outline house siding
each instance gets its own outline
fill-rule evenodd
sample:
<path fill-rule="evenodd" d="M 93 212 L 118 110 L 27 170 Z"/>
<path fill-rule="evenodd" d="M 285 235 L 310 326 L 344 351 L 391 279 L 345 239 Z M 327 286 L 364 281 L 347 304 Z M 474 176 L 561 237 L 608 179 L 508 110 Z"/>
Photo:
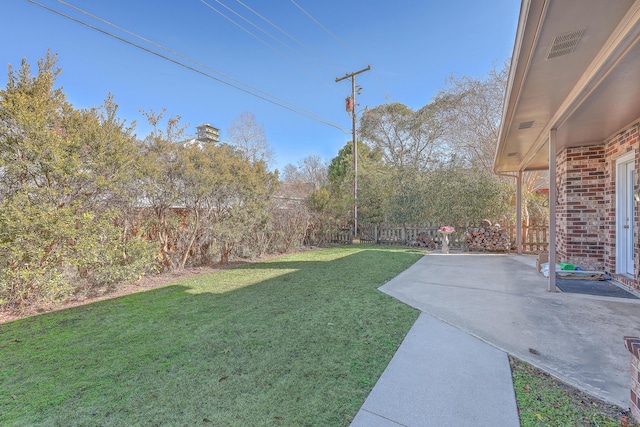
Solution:
<path fill-rule="evenodd" d="M 635 208 L 634 249 L 635 270 L 633 278 L 616 274 L 616 160 L 629 152 L 635 153 L 635 188 L 639 185 L 640 136 L 639 131 L 640 123 L 636 123 L 600 145 L 568 148 L 562 150 L 557 156 L 556 181 L 558 196 L 556 214 L 556 225 L 557 235 L 556 248 L 558 261 L 571 263 L 586 270 L 603 271 L 622 283 L 640 289 L 637 278 L 640 267 L 639 253 L 638 249 L 640 224 L 637 205 Z"/>
<path fill-rule="evenodd" d="M 634 224 L 634 277 L 630 278 L 626 276 L 616 274 L 616 164 L 616 160 L 627 153 L 633 152 L 635 155 L 635 180 L 634 187 L 638 189 L 638 156 L 640 145 L 639 133 L 638 132 L 640 123 L 636 123 L 625 130 L 619 133 L 605 143 L 605 155 L 607 179 L 607 185 L 605 193 L 607 206 L 607 219 L 606 224 L 607 230 L 605 271 L 617 280 L 623 283 L 640 289 L 637 278 L 639 270 L 638 247 L 638 229 L 640 224 L 638 214 L 638 208 L 637 203 L 634 209 L 634 215 L 635 219 Z"/>
<path fill-rule="evenodd" d="M 605 203 L 605 163 L 603 146 L 591 146 L 568 148 L 562 151 L 558 158 L 556 183 L 558 190 L 558 196 L 556 217 L 557 231 L 557 249 L 558 259 L 562 262 L 568 262 L 581 267 L 585 270 L 604 270 L 605 262 L 605 253 L 604 242 L 606 238 L 605 225 L 606 212 Z"/>

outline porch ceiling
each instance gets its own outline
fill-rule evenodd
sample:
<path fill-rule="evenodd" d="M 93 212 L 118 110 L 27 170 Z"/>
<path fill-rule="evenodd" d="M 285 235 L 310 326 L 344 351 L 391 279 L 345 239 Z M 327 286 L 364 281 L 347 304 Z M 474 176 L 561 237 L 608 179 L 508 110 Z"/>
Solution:
<path fill-rule="evenodd" d="M 494 166 L 495 172 L 548 169 L 548 136 L 551 129 L 557 129 L 557 150 L 570 146 L 580 146 L 600 143 L 640 118 L 640 0 L 522 0 L 521 9 Z"/>

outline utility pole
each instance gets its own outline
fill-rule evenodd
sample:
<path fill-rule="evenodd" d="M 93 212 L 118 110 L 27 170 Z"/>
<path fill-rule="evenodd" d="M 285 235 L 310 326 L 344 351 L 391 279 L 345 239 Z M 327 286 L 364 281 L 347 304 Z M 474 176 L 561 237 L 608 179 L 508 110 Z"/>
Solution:
<path fill-rule="evenodd" d="M 351 106 L 349 103 L 349 98 L 347 98 L 347 111 L 350 111 L 352 118 L 352 141 L 353 147 L 352 151 L 353 157 L 354 179 L 353 194 L 354 199 L 353 214 L 354 221 L 353 238 L 357 237 L 358 233 L 358 205 L 357 201 L 358 191 L 357 152 L 356 123 L 357 110 L 356 97 L 356 89 L 355 76 L 371 69 L 369 65 L 367 67 L 361 70 L 347 74 L 340 78 L 336 78 L 335 81 L 338 82 L 350 78 L 352 85 Z"/>

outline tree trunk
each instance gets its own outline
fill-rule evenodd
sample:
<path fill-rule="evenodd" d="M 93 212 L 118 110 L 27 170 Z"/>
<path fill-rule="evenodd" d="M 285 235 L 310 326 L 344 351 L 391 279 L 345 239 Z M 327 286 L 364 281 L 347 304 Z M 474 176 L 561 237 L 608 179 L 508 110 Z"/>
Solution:
<path fill-rule="evenodd" d="M 180 269 L 184 269 L 185 266 L 196 238 L 199 227 L 200 221 L 200 214 L 197 205 L 194 208 L 194 213 L 195 217 L 191 234 L 188 244 L 184 251 L 180 264 Z"/>

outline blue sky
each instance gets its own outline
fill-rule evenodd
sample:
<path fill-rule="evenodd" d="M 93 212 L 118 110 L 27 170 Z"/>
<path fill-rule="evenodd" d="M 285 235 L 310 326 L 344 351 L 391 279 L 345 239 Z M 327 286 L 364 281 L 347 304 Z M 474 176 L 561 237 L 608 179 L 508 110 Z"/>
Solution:
<path fill-rule="evenodd" d="M 111 92 L 120 107 L 120 118 L 137 122 L 136 133 L 143 138 L 149 130 L 139 110 L 167 110 L 167 115 L 180 115 L 192 134 L 198 124 L 209 123 L 220 128 L 223 141 L 232 121 L 243 112 L 250 111 L 264 127 L 267 139 L 275 154 L 274 169 L 314 154 L 328 161 L 350 140 L 351 119 L 344 109 L 344 100 L 351 92 L 350 80 L 335 83 L 336 78 L 370 65 L 372 69 L 355 77 L 363 93 L 357 98 L 359 110 L 389 102 L 399 102 L 416 109 L 428 103 L 450 75 L 484 77 L 496 62 L 500 64 L 511 55 L 520 4 L 517 0 L 474 1 L 470 0 L 342 0 L 191 0 L 169 1 L 133 0 L 36 0 L 41 4 L 170 57 L 223 80 L 231 81 L 215 72 L 220 72 L 252 87 L 295 105 L 294 109 L 309 111 L 344 130 L 323 124 L 245 93 L 55 14 L 25 0 L 4 0 L 3 5 L 3 23 L 0 27 L 0 87 L 6 86 L 6 64 L 18 65 L 24 56 L 33 66 L 49 49 L 58 55 L 58 66 L 63 70 L 57 82 L 75 108 L 98 106 Z M 70 7 L 71 5 L 206 66 L 195 65 Z M 298 51 L 291 50 L 232 13 L 230 8 Z M 256 35 L 262 42 L 228 20 L 213 9 L 224 13 Z M 294 41 L 261 19 L 258 14 L 294 37 Z"/>

